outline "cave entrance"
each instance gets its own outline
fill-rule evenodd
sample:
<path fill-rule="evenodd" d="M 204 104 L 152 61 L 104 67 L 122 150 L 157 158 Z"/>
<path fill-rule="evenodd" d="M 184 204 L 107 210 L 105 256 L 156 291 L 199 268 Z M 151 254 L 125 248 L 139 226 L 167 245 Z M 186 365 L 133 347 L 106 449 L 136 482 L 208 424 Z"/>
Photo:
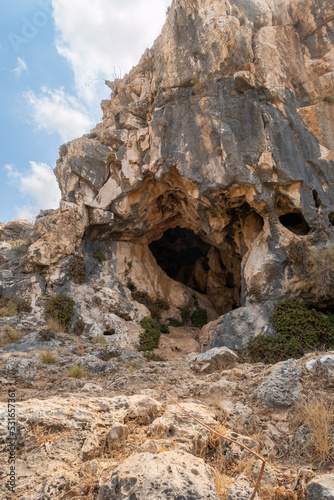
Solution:
<path fill-rule="evenodd" d="M 189 287 L 203 294 L 207 294 L 207 282 L 206 275 L 209 270 L 208 254 L 210 249 L 210 245 L 206 243 L 197 235 L 192 230 L 176 227 L 165 232 L 160 240 L 151 243 L 149 247 L 157 261 L 158 265 L 165 271 L 167 275 L 176 281 L 182 282 Z"/>
<path fill-rule="evenodd" d="M 240 306 L 241 270 L 241 258 L 235 251 L 232 240 L 227 238 L 224 250 L 220 250 L 206 242 L 191 230 L 177 226 L 176 228 L 166 230 L 160 239 L 148 245 L 158 264 L 169 277 L 208 297 L 219 314 L 223 314 Z"/>

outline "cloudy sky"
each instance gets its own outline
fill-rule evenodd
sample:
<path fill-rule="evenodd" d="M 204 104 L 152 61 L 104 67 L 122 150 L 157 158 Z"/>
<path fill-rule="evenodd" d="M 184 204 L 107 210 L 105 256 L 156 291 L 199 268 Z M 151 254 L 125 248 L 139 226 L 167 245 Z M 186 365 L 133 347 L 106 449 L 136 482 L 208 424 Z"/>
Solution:
<path fill-rule="evenodd" d="M 14 0 L 0 3 L 1 38 L 0 43 L 1 146 L 0 167 L 0 222 L 6 222 L 15 218 L 33 219 L 40 209 L 57 208 L 60 197 L 58 187 L 52 170 L 55 166 L 60 145 L 89 131 L 102 117 L 100 101 L 109 97 L 110 89 L 104 85 L 104 79 L 112 80 L 127 73 L 138 61 L 145 48 L 150 47 L 160 32 L 166 17 L 166 10 L 172 0 Z"/>

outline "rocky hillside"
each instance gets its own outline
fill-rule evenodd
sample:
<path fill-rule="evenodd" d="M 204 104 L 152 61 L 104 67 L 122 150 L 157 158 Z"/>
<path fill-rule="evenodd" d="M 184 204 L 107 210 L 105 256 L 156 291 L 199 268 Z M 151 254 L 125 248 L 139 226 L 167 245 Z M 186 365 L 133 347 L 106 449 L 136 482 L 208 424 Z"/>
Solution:
<path fill-rule="evenodd" d="M 62 194 L 60 209 L 40 212 L 34 225 L 22 220 L 0 225 L 0 369 L 3 412 L 1 439 L 4 446 L 1 473 L 3 479 L 8 473 L 8 389 L 17 396 L 17 498 L 34 499 L 54 498 L 145 499 L 249 499 L 260 467 L 247 453 L 216 438 L 177 407 L 159 387 L 163 385 L 200 420 L 264 455 L 268 462 L 259 499 L 308 499 L 334 498 L 332 466 L 333 457 L 334 241 L 334 2 L 326 0 L 173 0 L 162 33 L 125 79 L 108 82 L 112 97 L 102 102 L 103 120 L 90 133 L 62 146 L 55 171 Z"/>

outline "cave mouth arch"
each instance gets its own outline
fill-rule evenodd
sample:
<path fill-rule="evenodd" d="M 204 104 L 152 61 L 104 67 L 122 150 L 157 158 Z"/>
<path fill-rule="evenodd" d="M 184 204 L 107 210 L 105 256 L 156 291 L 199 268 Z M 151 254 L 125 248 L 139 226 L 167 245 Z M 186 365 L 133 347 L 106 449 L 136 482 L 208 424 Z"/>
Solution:
<path fill-rule="evenodd" d="M 165 231 L 160 239 L 150 243 L 149 248 L 161 269 L 172 279 L 182 283 L 195 291 L 207 296 L 219 314 L 223 314 L 240 306 L 241 272 L 241 258 L 233 248 L 233 240 L 227 238 L 224 250 L 219 249 L 203 240 L 200 236 L 190 229 L 178 226 Z"/>

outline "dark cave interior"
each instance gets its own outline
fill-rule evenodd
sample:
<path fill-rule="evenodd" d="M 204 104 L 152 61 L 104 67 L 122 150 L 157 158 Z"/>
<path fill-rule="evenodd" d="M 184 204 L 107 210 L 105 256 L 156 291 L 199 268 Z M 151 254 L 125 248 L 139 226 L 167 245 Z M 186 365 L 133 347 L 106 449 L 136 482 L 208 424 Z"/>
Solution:
<path fill-rule="evenodd" d="M 206 274 L 209 270 L 208 253 L 210 249 L 210 245 L 206 243 L 197 235 L 192 230 L 176 227 L 165 232 L 160 240 L 152 242 L 149 247 L 157 261 L 158 265 L 165 271 L 167 275 L 176 281 L 182 282 L 189 287 L 203 294 L 207 294 L 207 288 L 206 284 L 203 280 L 196 278 L 195 268 L 200 266 Z"/>
<path fill-rule="evenodd" d="M 227 242 L 225 252 L 216 248 L 205 241 L 191 230 L 177 226 L 164 232 L 161 238 L 149 244 L 149 248 L 159 265 L 169 277 L 208 297 L 218 312 L 223 313 L 240 306 L 240 283 L 241 279 L 240 258 Z"/>

